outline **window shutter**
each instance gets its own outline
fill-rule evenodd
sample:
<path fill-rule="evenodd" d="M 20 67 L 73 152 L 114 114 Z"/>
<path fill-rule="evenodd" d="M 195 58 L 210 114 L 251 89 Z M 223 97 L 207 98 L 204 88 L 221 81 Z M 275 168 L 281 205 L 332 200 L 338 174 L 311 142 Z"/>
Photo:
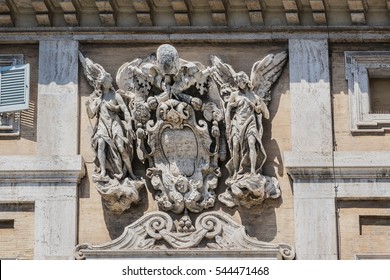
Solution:
<path fill-rule="evenodd" d="M 3 67 L 0 67 L 1 72 L 0 77 L 0 112 L 6 112 L 19 111 L 28 109 L 29 103 L 29 76 L 30 68 L 28 63 L 24 65 L 19 65 Z"/>

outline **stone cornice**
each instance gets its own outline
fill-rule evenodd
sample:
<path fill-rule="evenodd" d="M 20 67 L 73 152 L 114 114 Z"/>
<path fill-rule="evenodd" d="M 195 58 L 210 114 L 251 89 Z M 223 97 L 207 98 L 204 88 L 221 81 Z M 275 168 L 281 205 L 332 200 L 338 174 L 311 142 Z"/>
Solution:
<path fill-rule="evenodd" d="M 245 25 L 250 26 L 269 26 L 279 24 L 289 26 L 315 26 L 328 25 L 332 26 L 342 23 L 346 25 L 383 25 L 390 24 L 389 11 L 390 6 L 388 1 L 384 0 L 377 1 L 349 0 L 330 1 L 326 0 L 280 0 L 276 1 L 256 0 L 174 0 L 170 1 L 156 0 L 103 0 L 97 1 L 75 0 L 1 0 L 0 5 L 0 26 L 136 26 L 194 26 L 198 25 L 221 26 Z"/>
<path fill-rule="evenodd" d="M 390 178 L 390 152 L 334 152 L 334 154 L 324 155 L 313 153 L 304 153 L 284 152 L 284 163 L 288 173 L 293 180 L 318 179 L 386 179 Z"/>
<path fill-rule="evenodd" d="M 23 182 L 36 183 L 78 183 L 84 175 L 84 164 L 81 155 L 74 156 L 0 156 L 0 183 L 19 183 Z"/>
<path fill-rule="evenodd" d="M 390 26 L 379 26 L 375 27 L 365 26 L 354 27 L 350 26 L 326 27 L 322 26 L 314 27 L 296 26 L 292 27 L 280 26 L 272 27 L 139 27 L 135 28 L 129 27 L 112 27 L 108 28 L 96 27 L 56 27 L 44 28 L 40 27 L 34 28 L 0 28 L 0 40 L 1 44 L 15 43 L 36 43 L 42 40 L 75 40 L 85 43 L 93 42 L 102 43 L 120 42 L 127 43 L 227 43 L 285 42 L 290 39 L 327 39 L 331 42 L 390 42 Z"/>

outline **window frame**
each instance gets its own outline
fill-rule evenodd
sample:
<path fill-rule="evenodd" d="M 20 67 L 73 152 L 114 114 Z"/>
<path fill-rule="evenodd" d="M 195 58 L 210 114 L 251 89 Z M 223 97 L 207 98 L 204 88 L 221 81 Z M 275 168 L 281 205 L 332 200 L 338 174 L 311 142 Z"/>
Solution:
<path fill-rule="evenodd" d="M 381 78 L 390 78 L 390 51 L 347 51 L 345 54 L 345 74 L 348 85 L 350 120 L 350 129 L 352 134 L 383 134 L 386 132 L 390 131 L 390 114 L 381 114 L 371 113 L 370 100 L 369 72 L 382 73 Z"/>
<path fill-rule="evenodd" d="M 0 114 L 0 138 L 9 137 L 13 138 L 14 137 L 20 137 L 20 119 L 21 115 L 20 110 L 16 111 L 10 110 L 12 111 L 2 112 Z M 0 54 L 0 67 L 6 67 L 18 65 L 24 65 L 24 54 Z M 27 104 L 28 107 L 28 101 Z"/>

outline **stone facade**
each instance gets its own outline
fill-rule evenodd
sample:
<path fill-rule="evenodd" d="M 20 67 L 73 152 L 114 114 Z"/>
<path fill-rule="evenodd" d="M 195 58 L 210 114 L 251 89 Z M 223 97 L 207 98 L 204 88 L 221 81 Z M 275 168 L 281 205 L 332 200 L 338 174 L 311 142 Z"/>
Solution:
<path fill-rule="evenodd" d="M 164 251 L 173 256 L 240 256 L 292 259 L 344 259 L 389 258 L 390 222 L 389 215 L 390 137 L 386 128 L 388 115 L 379 104 L 389 104 L 384 90 L 390 77 L 386 58 L 389 44 L 388 33 L 390 18 L 387 1 L 163 1 L 49 1 L 0 1 L 0 54 L 24 55 L 24 63 L 30 63 L 30 108 L 20 113 L 20 136 L 0 137 L 0 258 L 35 259 L 61 259 L 114 257 L 159 257 Z M 219 159 L 220 176 L 215 187 L 215 203 L 198 211 L 191 207 L 166 211 L 156 197 L 163 188 L 156 188 L 146 176 L 145 185 L 138 189 L 138 198 L 119 213 L 109 208 L 96 179 L 95 151 L 91 144 L 97 119 L 88 116 L 85 104 L 90 100 L 93 89 L 85 75 L 79 54 L 97 64 L 114 77 L 124 63 L 147 57 L 165 43 L 175 47 L 185 66 L 197 61 L 201 71 L 212 67 L 220 77 L 222 68 L 250 74 L 252 65 L 269 55 L 287 52 L 287 63 L 272 87 L 272 98 L 268 103 L 269 118 L 262 118 L 262 144 L 267 155 L 259 174 L 277 179 L 281 195 L 254 205 L 240 202 L 234 195 L 231 204 L 217 198 L 227 190 L 226 181 L 234 175 L 226 166 L 234 151 L 227 148 L 226 158 Z M 136 178 L 144 177 L 150 165 L 139 158 L 135 148 L 131 163 Z M 224 129 L 225 117 L 220 121 L 204 117 L 211 127 L 215 120 L 219 129 Z M 121 89 L 121 81 L 117 79 L 111 84 L 115 90 Z M 213 228 L 207 227 L 205 220 L 214 221 Z M 161 227 L 155 228 L 154 220 L 159 221 Z M 366 121 L 375 119 L 375 127 Z M 239 231 L 233 238 L 227 233 Z M 122 245 L 131 239 L 133 245 Z M 193 109 L 198 105 L 188 100 Z M 186 102 L 183 96 L 177 102 Z"/>

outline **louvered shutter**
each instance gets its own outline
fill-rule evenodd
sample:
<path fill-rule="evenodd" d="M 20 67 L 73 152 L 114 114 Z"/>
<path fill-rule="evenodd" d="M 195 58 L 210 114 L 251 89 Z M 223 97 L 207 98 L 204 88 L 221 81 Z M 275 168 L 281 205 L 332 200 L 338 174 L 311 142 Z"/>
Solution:
<path fill-rule="evenodd" d="M 19 111 L 28 109 L 29 103 L 29 76 L 30 68 L 28 63 L 24 65 L 19 65 L 3 67 L 0 68 L 1 72 L 0 77 L 0 112 L 8 112 Z"/>

